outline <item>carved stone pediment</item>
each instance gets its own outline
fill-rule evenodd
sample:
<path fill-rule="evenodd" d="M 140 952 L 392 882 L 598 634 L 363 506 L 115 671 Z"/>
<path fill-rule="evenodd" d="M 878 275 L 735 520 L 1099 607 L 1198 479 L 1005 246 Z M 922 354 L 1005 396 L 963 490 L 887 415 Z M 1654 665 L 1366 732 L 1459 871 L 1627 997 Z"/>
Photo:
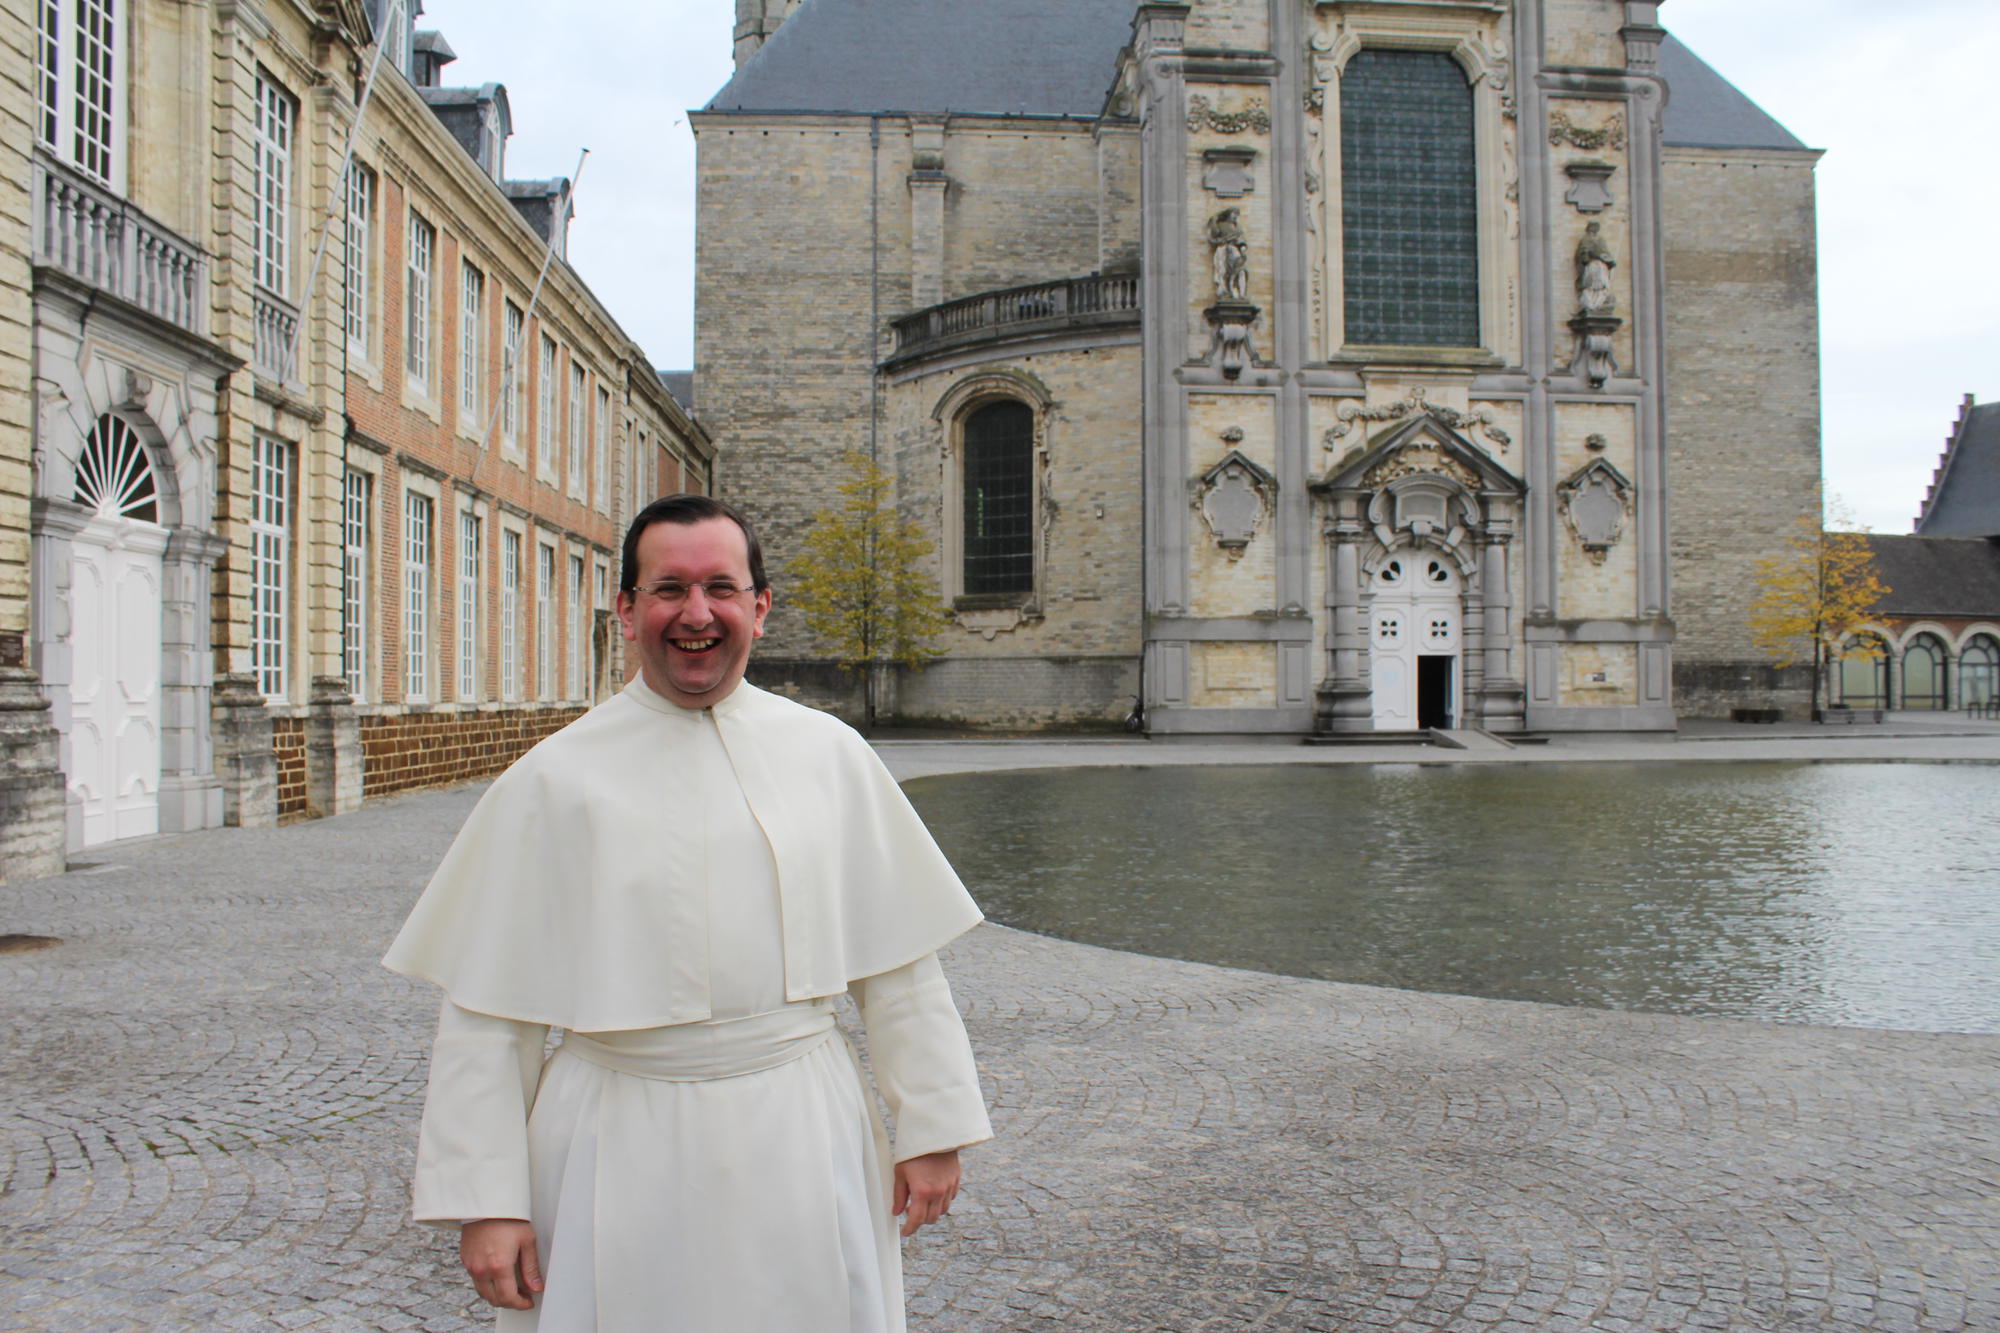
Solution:
<path fill-rule="evenodd" d="M 1374 489 L 1400 476 L 1426 472 L 1450 477 L 1471 491 L 1497 491 L 1513 495 L 1523 494 L 1523 484 L 1485 452 L 1449 425 L 1425 411 L 1379 433 L 1363 448 L 1356 448 L 1332 468 L 1316 489 Z"/>

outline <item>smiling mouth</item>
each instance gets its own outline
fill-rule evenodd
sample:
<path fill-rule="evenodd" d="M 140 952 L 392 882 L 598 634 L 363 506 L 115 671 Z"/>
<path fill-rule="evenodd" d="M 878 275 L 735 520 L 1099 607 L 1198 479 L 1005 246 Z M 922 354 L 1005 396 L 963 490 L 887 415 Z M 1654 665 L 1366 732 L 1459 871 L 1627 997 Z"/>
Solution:
<path fill-rule="evenodd" d="M 720 638 L 714 637 L 696 639 L 672 639 L 668 642 L 677 650 L 688 653 L 700 653 L 708 651 L 716 646 L 721 642 Z"/>

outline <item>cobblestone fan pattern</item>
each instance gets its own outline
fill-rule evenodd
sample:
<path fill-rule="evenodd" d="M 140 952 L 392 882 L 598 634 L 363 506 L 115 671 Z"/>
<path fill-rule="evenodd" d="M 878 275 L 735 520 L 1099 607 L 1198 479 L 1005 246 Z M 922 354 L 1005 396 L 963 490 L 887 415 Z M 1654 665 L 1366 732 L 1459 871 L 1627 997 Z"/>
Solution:
<path fill-rule="evenodd" d="M 2000 1328 L 2000 1040 L 1575 1011 L 1311 982 L 1107 952 L 987 926 L 957 944 L 949 964 L 988 1083 L 999 1139 L 969 1155 L 969 1185 L 951 1221 L 908 1247 L 912 1327 L 953 1333 L 1244 1330 L 1664 1333 L 1681 1330 L 1955 1330 Z M 0 931 L 61 936 L 60 948 L 0 956 L 0 1328 L 36 1330 L 457 1330 L 484 1326 L 457 1274 L 451 1235 L 406 1221 L 406 1190 L 435 996 L 375 966 L 391 931 L 478 793 L 463 789 L 408 796 L 341 817 L 274 830 L 223 830 L 109 849 L 98 866 L 0 888 Z"/>

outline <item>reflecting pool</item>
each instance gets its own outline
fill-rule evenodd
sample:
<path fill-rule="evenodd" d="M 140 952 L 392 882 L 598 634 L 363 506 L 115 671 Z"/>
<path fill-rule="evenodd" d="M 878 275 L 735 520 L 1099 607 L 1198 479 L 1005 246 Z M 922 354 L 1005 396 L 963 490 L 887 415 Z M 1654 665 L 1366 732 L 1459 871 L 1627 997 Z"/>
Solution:
<path fill-rule="evenodd" d="M 990 917 L 1012 926 L 1119 949 L 1346 982 L 1585 1006 L 1942 1031 L 2000 1032 L 2000 765 L 1670 763 L 1631 764 L 1182 766 L 1018 771 L 915 779 L 905 787 Z"/>

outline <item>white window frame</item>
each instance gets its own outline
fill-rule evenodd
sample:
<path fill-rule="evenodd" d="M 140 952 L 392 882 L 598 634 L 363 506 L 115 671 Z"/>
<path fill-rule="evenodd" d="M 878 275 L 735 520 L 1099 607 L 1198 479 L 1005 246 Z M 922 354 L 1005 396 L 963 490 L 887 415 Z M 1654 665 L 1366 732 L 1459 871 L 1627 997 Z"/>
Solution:
<path fill-rule="evenodd" d="M 501 393 L 501 433 L 504 446 L 513 447 L 519 445 L 520 421 L 525 412 L 525 390 L 522 360 L 525 344 L 525 312 L 510 299 L 503 297 L 503 359 Z"/>
<path fill-rule="evenodd" d="M 282 700 L 287 696 L 288 668 L 290 522 L 293 449 L 291 443 L 260 433 L 252 436 L 250 533 L 251 545 L 250 667 L 265 698 Z"/>
<path fill-rule="evenodd" d="M 461 266 L 461 302 L 459 376 L 460 425 L 465 433 L 477 437 L 480 431 L 483 414 L 484 316 L 484 275 L 474 264 L 465 260 Z"/>
<path fill-rule="evenodd" d="M 409 218 L 405 292 L 406 319 L 405 344 L 407 377 L 410 386 L 429 397 L 435 364 L 433 352 L 432 317 L 433 292 L 438 235 L 435 227 L 412 208 Z"/>
<path fill-rule="evenodd" d="M 589 399 L 589 386 L 586 372 L 573 353 L 570 359 L 567 447 L 569 491 L 572 495 L 582 499 L 586 495 L 587 407 Z"/>
<path fill-rule="evenodd" d="M 433 696 L 434 682 L 431 613 L 431 560 L 435 547 L 436 497 L 410 488 L 405 491 L 402 551 L 403 641 L 403 696 L 405 702 L 429 702 Z"/>
<path fill-rule="evenodd" d="M 552 478 L 560 475 L 553 452 L 557 406 L 557 344 L 551 336 L 542 332 L 539 343 L 537 417 L 536 430 L 537 458 L 536 467 L 539 474 Z"/>
<path fill-rule="evenodd" d="M 351 468 L 344 473 L 342 519 L 342 585 L 343 675 L 352 698 L 358 702 L 367 699 L 369 679 L 369 552 L 372 524 L 373 474 Z"/>
<path fill-rule="evenodd" d="M 349 348 L 365 361 L 371 357 L 370 320 L 371 314 L 370 281 L 373 258 L 372 227 L 374 218 L 377 176 L 359 160 L 349 164 L 345 190 L 345 271 L 344 275 L 345 325 Z"/>
<path fill-rule="evenodd" d="M 477 702 L 481 696 L 480 666 L 479 595 L 484 538 L 484 524 L 480 514 L 470 506 L 459 509 L 457 543 L 457 696 L 460 702 Z"/>
<path fill-rule="evenodd" d="M 124 21 L 117 0 L 33 0 L 37 13 L 35 110 L 36 139 L 58 158 L 117 192 L 123 192 L 125 171 L 125 122 L 127 115 Z"/>
<path fill-rule="evenodd" d="M 556 623 L 555 609 L 555 564 L 556 548 L 552 541 L 536 540 L 536 584 L 534 604 L 536 660 L 536 698 L 550 701 L 556 697 L 554 677 L 555 664 L 553 635 Z"/>
<path fill-rule="evenodd" d="M 281 299 L 289 296 L 292 253 L 292 146 L 297 117 L 297 99 L 260 68 L 255 77 L 252 135 L 253 185 L 251 228 L 253 281 Z"/>
<path fill-rule="evenodd" d="M 611 451 L 611 422 L 612 408 L 610 392 L 599 382 L 595 399 L 595 454 L 593 475 L 595 507 L 601 512 L 609 514 L 609 459 Z"/>
<path fill-rule="evenodd" d="M 569 601 L 570 643 L 567 655 L 569 677 L 566 697 L 580 700 L 588 697 L 586 674 L 589 608 L 586 598 L 587 563 L 583 555 L 573 552 L 569 556 Z"/>
<path fill-rule="evenodd" d="M 521 604 L 524 573 L 524 533 L 518 528 L 502 527 L 501 607 L 501 661 L 500 684 L 503 700 L 516 701 L 522 697 Z"/>

